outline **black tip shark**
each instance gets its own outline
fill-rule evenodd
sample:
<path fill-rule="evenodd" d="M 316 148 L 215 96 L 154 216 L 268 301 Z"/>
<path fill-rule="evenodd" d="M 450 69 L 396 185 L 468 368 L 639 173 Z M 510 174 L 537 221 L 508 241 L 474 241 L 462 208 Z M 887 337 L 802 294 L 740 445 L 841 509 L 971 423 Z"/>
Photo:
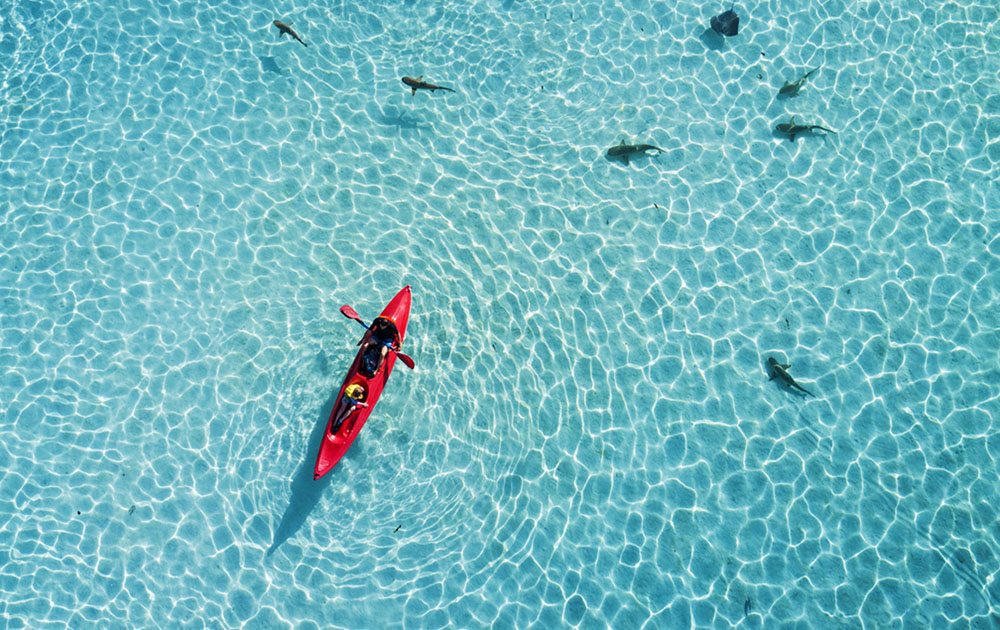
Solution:
<path fill-rule="evenodd" d="M 279 39 L 286 34 L 293 38 L 303 45 L 307 47 L 309 45 L 305 43 L 290 26 L 291 23 L 285 23 L 275 19 L 272 24 L 279 30 Z"/>
<path fill-rule="evenodd" d="M 454 89 L 429 83 L 422 80 L 422 75 L 421 75 L 415 79 L 411 77 L 402 77 L 402 81 L 406 86 L 411 88 L 411 95 L 415 95 L 418 89 L 428 90 L 432 92 L 439 90 L 455 92 Z"/>
<path fill-rule="evenodd" d="M 799 390 L 815 398 L 815 394 L 807 390 L 801 386 L 788 374 L 787 370 L 791 367 L 790 364 L 780 364 L 773 357 L 769 357 L 767 361 L 770 371 L 770 376 L 769 380 L 773 380 L 776 378 L 781 382 L 790 388 Z"/>
<path fill-rule="evenodd" d="M 712 29 L 717 33 L 724 36 L 731 37 L 738 34 L 739 20 L 739 16 L 734 12 L 735 3 L 731 9 L 711 18 L 710 24 Z"/>
<path fill-rule="evenodd" d="M 653 145 L 648 144 L 628 145 L 623 138 L 619 145 L 609 148 L 606 154 L 608 158 L 621 159 L 627 165 L 629 164 L 630 156 L 639 153 L 645 154 L 647 152 L 653 150 L 662 153 L 662 149 Z"/>
<path fill-rule="evenodd" d="M 804 75 L 794 82 L 785 82 L 783 86 L 779 89 L 779 96 L 790 98 L 797 96 L 804 83 L 809 77 L 820 69 L 820 67 L 816 67 L 808 72 Z"/>
<path fill-rule="evenodd" d="M 801 125 L 795 123 L 795 116 L 792 116 L 788 123 L 779 123 L 775 128 L 775 132 L 788 136 L 789 140 L 794 142 L 797 135 L 808 133 L 818 130 L 835 134 L 837 132 L 819 125 Z"/>

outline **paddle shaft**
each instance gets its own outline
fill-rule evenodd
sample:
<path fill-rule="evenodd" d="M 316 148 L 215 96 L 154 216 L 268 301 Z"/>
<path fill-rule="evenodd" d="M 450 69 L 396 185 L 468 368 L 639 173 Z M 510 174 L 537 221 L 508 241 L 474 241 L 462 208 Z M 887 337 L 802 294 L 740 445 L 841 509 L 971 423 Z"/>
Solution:
<path fill-rule="evenodd" d="M 350 306 L 344 305 L 341 309 L 342 314 L 349 318 L 357 322 L 367 329 L 370 329 L 370 325 L 366 324 L 354 310 Z M 415 364 L 412 358 L 396 349 L 396 348 L 390 345 L 389 349 L 396 354 L 405 365 L 410 369 L 414 368 Z"/>

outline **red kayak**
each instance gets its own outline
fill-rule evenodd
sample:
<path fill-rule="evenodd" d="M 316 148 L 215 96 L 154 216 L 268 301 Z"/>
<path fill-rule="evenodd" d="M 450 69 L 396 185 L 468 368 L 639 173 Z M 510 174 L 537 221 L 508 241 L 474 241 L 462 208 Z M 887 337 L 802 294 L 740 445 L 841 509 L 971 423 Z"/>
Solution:
<path fill-rule="evenodd" d="M 413 360 L 398 351 L 402 343 L 408 320 L 411 302 L 410 286 L 406 286 L 392 299 L 379 316 L 367 329 L 361 341 L 359 350 L 340 388 L 321 443 L 314 471 L 314 480 L 318 480 L 335 466 L 349 449 L 367 420 L 379 398 L 398 356 L 408 367 L 413 368 Z M 364 323 L 350 307 L 345 305 L 340 310 L 348 317 Z"/>

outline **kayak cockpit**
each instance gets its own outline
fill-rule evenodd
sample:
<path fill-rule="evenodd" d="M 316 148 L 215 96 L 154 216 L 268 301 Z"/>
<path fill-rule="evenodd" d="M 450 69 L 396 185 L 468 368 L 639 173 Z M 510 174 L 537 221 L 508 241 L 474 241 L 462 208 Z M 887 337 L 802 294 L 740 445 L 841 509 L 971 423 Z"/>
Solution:
<path fill-rule="evenodd" d="M 399 332 L 394 322 L 387 318 L 379 316 L 375 319 L 369 329 L 371 333 L 366 336 L 365 346 L 362 350 L 359 372 L 367 378 L 372 378 L 381 368 L 388 354 L 390 347 L 398 346 Z"/>

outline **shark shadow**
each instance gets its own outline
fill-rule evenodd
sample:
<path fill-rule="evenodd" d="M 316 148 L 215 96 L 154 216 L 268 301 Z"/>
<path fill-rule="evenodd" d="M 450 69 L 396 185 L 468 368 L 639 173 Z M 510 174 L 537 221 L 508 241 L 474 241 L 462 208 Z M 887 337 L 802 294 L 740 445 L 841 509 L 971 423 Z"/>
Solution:
<path fill-rule="evenodd" d="M 386 125 L 394 126 L 401 130 L 406 129 L 419 130 L 431 128 L 431 125 L 421 122 L 416 118 L 401 109 L 388 108 L 381 111 L 381 122 Z"/>
<path fill-rule="evenodd" d="M 258 58 L 261 63 L 261 67 L 263 71 L 278 74 L 283 74 L 282 69 L 278 65 L 274 57 L 260 55 Z"/>

